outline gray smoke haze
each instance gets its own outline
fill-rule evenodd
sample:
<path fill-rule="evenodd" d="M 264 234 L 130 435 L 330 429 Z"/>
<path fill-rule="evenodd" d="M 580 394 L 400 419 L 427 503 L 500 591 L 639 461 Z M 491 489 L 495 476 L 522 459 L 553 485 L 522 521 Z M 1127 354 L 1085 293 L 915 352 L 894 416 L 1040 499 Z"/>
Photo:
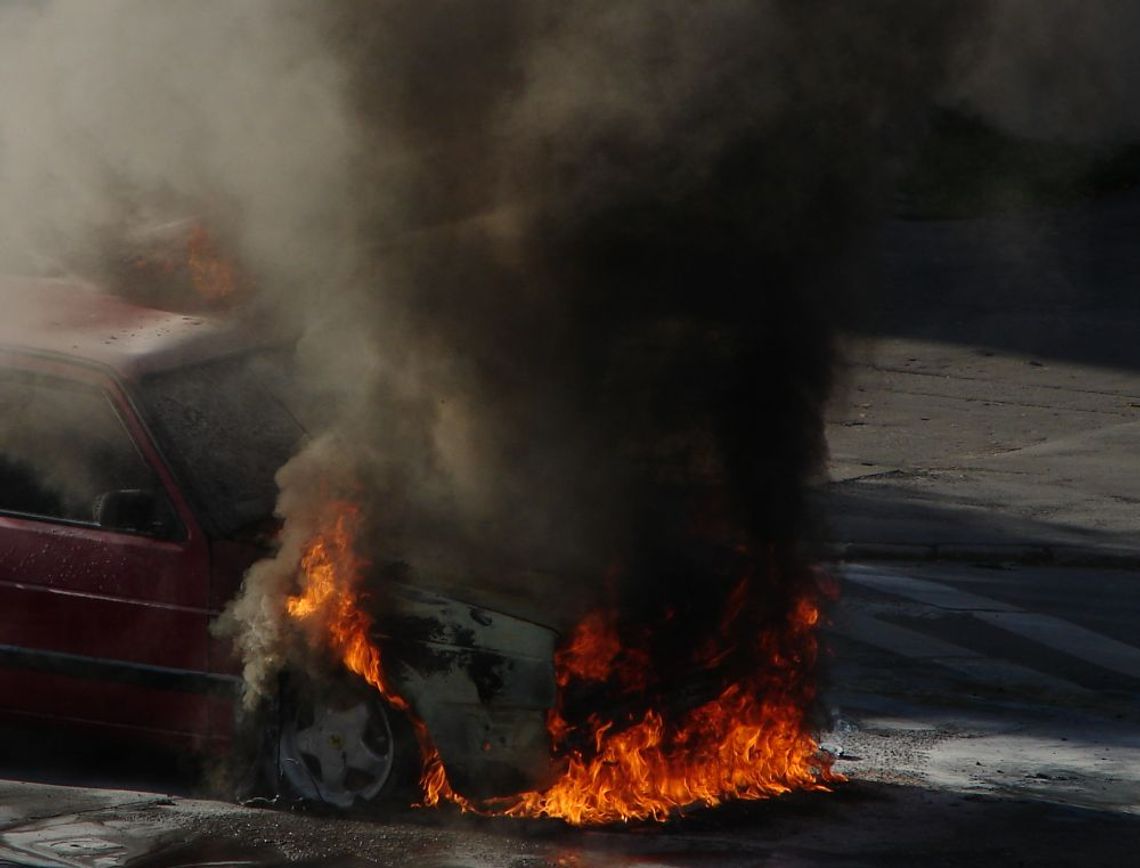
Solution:
<path fill-rule="evenodd" d="M 1017 134 L 1036 139 L 1056 139 L 1094 144 L 1135 139 L 1140 133 L 1140 105 L 1135 96 L 1140 85 L 1140 52 L 1136 51 L 1140 27 L 1140 6 L 1130 0 L 995 0 L 979 6 L 966 38 L 956 49 L 945 95 L 948 101 L 965 106 L 995 124 Z"/>
<path fill-rule="evenodd" d="M 259 273 L 298 284 L 325 280 L 337 269 L 350 207 L 352 126 L 343 96 L 344 71 L 315 43 L 294 10 L 282 3 L 110 0 L 101 3 L 61 2 L 0 4 L 0 191 L 0 262 L 9 270 L 68 271 L 91 261 L 106 234 L 123 233 L 131 226 L 204 212 L 225 219 L 224 229 Z"/>
<path fill-rule="evenodd" d="M 407 563 L 426 579 L 487 576 L 510 588 L 534 581 L 533 572 L 562 576 L 553 597 L 582 605 L 615 558 L 630 564 L 632 593 L 685 558 L 668 543 L 699 514 L 753 544 L 793 547 L 805 522 L 804 484 L 823 458 L 821 410 L 830 389 L 836 329 L 858 301 L 865 233 L 881 210 L 931 103 L 961 101 L 1013 127 L 1115 122 L 1135 60 L 1115 42 L 1110 3 L 1082 22 L 1078 77 L 1041 78 L 1086 4 L 890 1 L 854 4 L 804 0 L 511 2 L 332 2 L 75 1 L 0 7 L 0 266 L 8 270 L 95 268 L 108 240 L 149 221 L 202 214 L 236 251 L 261 288 L 261 308 L 296 326 L 302 379 L 315 390 L 313 442 L 279 475 L 285 529 L 281 553 L 253 569 L 227 620 L 243 648 L 252 698 L 287 652 L 281 614 L 301 549 L 329 496 L 363 501 L 368 557 Z M 666 600 L 684 599 L 697 577 L 683 570 L 662 581 Z"/>

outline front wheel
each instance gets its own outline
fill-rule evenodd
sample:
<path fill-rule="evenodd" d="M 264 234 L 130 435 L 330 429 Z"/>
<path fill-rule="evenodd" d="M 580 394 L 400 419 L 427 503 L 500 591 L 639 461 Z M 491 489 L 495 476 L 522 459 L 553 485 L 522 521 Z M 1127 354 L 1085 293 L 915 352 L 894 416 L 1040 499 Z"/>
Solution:
<path fill-rule="evenodd" d="M 418 766 L 418 750 L 407 719 L 388 705 L 378 693 L 363 685 L 316 689 L 292 683 L 282 692 L 272 772 L 279 794 L 344 810 L 390 800 L 409 798 Z"/>

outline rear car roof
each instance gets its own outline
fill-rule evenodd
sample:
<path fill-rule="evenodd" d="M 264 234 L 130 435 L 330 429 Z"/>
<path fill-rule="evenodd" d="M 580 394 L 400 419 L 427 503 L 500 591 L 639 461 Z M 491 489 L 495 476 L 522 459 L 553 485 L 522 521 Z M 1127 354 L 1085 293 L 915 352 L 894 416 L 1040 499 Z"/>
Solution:
<path fill-rule="evenodd" d="M 148 373 L 214 359 L 263 345 L 250 330 L 211 316 L 174 312 L 141 306 L 82 281 L 0 276 L 0 349 L 52 355 L 105 366 L 124 379 L 136 379 Z"/>

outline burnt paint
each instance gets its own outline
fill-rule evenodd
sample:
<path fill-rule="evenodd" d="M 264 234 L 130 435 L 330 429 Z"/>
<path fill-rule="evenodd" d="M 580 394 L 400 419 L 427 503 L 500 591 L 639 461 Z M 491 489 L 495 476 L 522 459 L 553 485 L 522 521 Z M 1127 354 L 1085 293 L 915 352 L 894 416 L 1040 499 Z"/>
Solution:
<path fill-rule="evenodd" d="M 471 649 L 459 649 L 412 641 L 399 640 L 386 643 L 390 658 L 401 663 L 427 679 L 460 671 L 471 681 L 481 702 L 487 704 L 494 702 L 504 690 L 505 680 L 516 669 L 512 661 L 496 653 Z"/>
<path fill-rule="evenodd" d="M 503 674 L 503 669 L 507 661 L 496 655 L 475 651 L 466 656 L 460 663 L 474 683 L 481 702 L 485 704 L 490 703 L 502 690 L 504 685 Z"/>

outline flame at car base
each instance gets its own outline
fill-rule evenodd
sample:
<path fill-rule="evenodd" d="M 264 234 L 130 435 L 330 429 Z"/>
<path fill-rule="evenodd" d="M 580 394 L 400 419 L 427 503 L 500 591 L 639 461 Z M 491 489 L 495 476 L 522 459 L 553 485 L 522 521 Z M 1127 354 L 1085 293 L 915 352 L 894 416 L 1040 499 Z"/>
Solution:
<path fill-rule="evenodd" d="M 370 638 L 372 619 L 363 608 L 355 588 L 365 564 L 354 551 L 354 540 L 359 521 L 359 510 L 353 503 L 340 501 L 330 504 L 330 518 L 306 546 L 300 565 L 302 593 L 285 600 L 288 616 L 308 626 L 310 639 L 327 646 L 348 670 L 359 676 L 378 691 L 394 709 L 407 715 L 413 726 L 423 758 L 421 781 L 424 806 L 435 806 L 442 800 L 453 802 L 465 810 L 471 810 L 471 804 L 451 788 L 440 754 L 432 743 L 426 727 L 387 679 L 382 665 L 380 651 Z"/>
<path fill-rule="evenodd" d="M 312 644 L 324 648 L 380 692 L 394 709 L 409 715 L 423 756 L 422 806 L 451 802 L 462 810 L 493 816 L 558 818 L 577 826 L 641 820 L 664 821 L 688 807 L 717 805 L 726 801 L 763 799 L 793 790 L 827 790 L 830 783 L 842 780 L 819 750 L 808 721 L 820 610 L 818 590 L 798 597 L 787 620 L 755 634 L 756 671 L 726 685 L 714 698 L 677 714 L 651 706 L 633 720 L 596 709 L 578 724 L 567 719 L 562 708 L 567 689 L 578 683 L 617 681 L 626 695 L 635 695 L 644 687 L 649 661 L 643 648 L 623 646 L 613 613 L 596 610 L 581 621 L 555 657 L 558 700 L 548 717 L 548 731 L 561 764 L 561 774 L 549 788 L 476 804 L 453 790 L 443 762 L 424 724 L 386 676 L 380 648 L 370 639 L 372 623 L 357 589 L 366 564 L 353 548 L 360 515 L 354 503 L 331 502 L 326 520 L 309 541 L 300 563 L 300 592 L 286 600 L 286 613 L 303 628 Z M 748 576 L 738 581 L 720 625 L 725 630 L 738 615 Z M 713 642 L 697 656 L 710 665 L 719 657 Z"/>

